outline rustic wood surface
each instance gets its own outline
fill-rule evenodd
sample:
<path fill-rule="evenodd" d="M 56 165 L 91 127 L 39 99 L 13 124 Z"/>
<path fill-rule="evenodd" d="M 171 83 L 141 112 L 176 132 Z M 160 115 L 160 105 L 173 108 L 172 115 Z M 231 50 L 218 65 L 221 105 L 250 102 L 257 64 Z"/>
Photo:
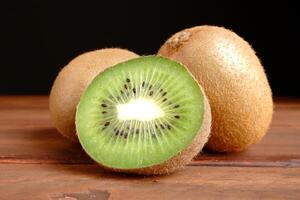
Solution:
<path fill-rule="evenodd" d="M 273 122 L 268 134 L 259 144 L 253 146 L 247 151 L 242 153 L 220 154 L 204 153 L 200 155 L 187 167 L 169 176 L 147 177 L 110 173 L 102 170 L 87 157 L 79 145 L 73 144 L 60 136 L 51 123 L 48 110 L 48 96 L 0 96 L 0 200 L 25 199 L 76 200 L 105 199 L 235 199 L 300 199 L 300 99 L 276 99 Z"/>

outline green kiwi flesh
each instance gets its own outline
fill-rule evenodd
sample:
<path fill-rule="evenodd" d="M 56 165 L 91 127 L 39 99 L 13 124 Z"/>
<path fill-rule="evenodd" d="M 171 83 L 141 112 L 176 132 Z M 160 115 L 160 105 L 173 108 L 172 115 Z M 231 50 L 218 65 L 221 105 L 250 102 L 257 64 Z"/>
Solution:
<path fill-rule="evenodd" d="M 76 127 L 79 140 L 83 148 L 91 158 L 103 166 L 117 171 L 150 168 L 164 163 L 179 154 L 191 144 L 198 134 L 202 134 L 200 130 L 203 123 L 206 97 L 204 93 L 197 82 L 184 66 L 174 61 L 157 56 L 143 56 L 116 65 L 97 75 L 82 96 L 77 107 L 76 118 Z M 203 144 L 207 141 L 210 124 L 209 120 L 206 130 L 205 137 Z M 191 158 L 197 154 L 199 149 L 196 150 Z"/>

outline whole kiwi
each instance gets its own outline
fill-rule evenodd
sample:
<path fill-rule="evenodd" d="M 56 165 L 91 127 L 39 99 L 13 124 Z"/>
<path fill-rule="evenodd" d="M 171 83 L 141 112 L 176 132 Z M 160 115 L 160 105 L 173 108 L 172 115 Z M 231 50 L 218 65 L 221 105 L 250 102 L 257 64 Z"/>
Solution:
<path fill-rule="evenodd" d="M 75 126 L 75 119 L 76 107 L 79 101 L 81 96 L 89 84 L 94 78 L 94 77 L 107 68 L 121 62 L 134 58 L 138 57 L 138 55 L 134 53 L 124 49 L 114 48 L 109 48 L 105 49 L 97 50 L 82 54 L 75 58 L 61 70 L 55 80 L 50 93 L 49 107 L 52 120 L 55 126 L 62 135 L 68 138 L 72 141 L 77 142 L 78 140 L 76 135 Z"/>
<path fill-rule="evenodd" d="M 212 131 L 211 136 L 206 146 L 207 149 L 218 152 L 236 152 L 246 150 L 250 145 L 259 142 L 267 131 L 272 119 L 273 108 L 272 93 L 266 76 L 263 68 L 255 52 L 247 42 L 232 31 L 221 27 L 211 26 L 196 26 L 196 27 L 185 29 L 173 35 L 160 49 L 158 54 L 183 63 L 189 69 L 203 87 L 208 97 L 212 111 Z"/>

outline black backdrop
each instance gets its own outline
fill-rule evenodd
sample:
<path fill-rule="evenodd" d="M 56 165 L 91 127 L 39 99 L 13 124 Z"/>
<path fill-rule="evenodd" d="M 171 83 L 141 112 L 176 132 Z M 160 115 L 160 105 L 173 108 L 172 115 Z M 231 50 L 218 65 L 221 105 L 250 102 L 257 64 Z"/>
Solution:
<path fill-rule="evenodd" d="M 195 1 L 182 0 L 178 1 L 165 1 L 155 2 L 150 0 L 134 2 L 125 1 L 85 1 L 11 1 L 1 4 L 0 50 L 1 48 L 0 94 L 45 94 L 49 93 L 51 85 L 58 71 L 74 57 L 83 52 L 106 47 L 118 47 L 127 48 L 139 54 L 155 54 L 160 46 L 170 35 L 184 28 L 206 24 L 224 26 L 235 31 L 253 46 L 265 67 L 272 88 L 275 95 L 286 96 L 300 96 L 300 86 L 297 72 L 300 57 L 299 42 L 300 33 L 298 27 L 300 23 L 299 8 L 294 1 L 266 1 L 264 5 L 258 1 Z"/>

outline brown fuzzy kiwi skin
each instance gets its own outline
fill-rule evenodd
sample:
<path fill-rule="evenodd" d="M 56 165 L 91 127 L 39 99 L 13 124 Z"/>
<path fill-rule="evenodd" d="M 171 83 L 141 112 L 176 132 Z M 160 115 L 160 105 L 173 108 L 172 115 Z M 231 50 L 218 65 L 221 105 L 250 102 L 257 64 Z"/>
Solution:
<path fill-rule="evenodd" d="M 49 108 L 52 120 L 55 126 L 62 135 L 75 142 L 79 142 L 75 130 L 75 118 L 76 108 L 81 96 L 89 84 L 94 78 L 94 77 L 107 68 L 114 65 L 127 60 L 138 57 L 138 55 L 125 49 L 115 48 L 108 48 L 93 51 L 82 54 L 75 58 L 61 70 L 55 80 L 50 93 Z"/>
<path fill-rule="evenodd" d="M 211 130 L 211 110 L 210 105 L 206 96 L 202 88 L 200 87 L 202 91 L 204 98 L 204 111 L 202 125 L 197 135 L 189 146 L 173 157 L 161 164 L 155 165 L 150 167 L 135 169 L 116 169 L 107 167 L 100 164 L 100 166 L 107 170 L 117 172 L 149 176 L 158 175 L 167 175 L 173 173 L 173 172 L 182 168 L 186 165 L 191 162 L 191 161 L 202 149 L 208 140 Z"/>
<path fill-rule="evenodd" d="M 248 43 L 232 31 L 221 27 L 211 26 L 198 26 L 192 28 L 186 29 L 175 34 L 160 48 L 158 54 L 184 64 L 196 78 L 203 87 L 210 102 L 212 113 L 212 131 L 211 136 L 206 146 L 207 149 L 218 152 L 237 152 L 245 150 L 251 145 L 259 142 L 266 133 L 272 120 L 273 107 L 272 92 L 263 68 L 254 51 Z"/>

